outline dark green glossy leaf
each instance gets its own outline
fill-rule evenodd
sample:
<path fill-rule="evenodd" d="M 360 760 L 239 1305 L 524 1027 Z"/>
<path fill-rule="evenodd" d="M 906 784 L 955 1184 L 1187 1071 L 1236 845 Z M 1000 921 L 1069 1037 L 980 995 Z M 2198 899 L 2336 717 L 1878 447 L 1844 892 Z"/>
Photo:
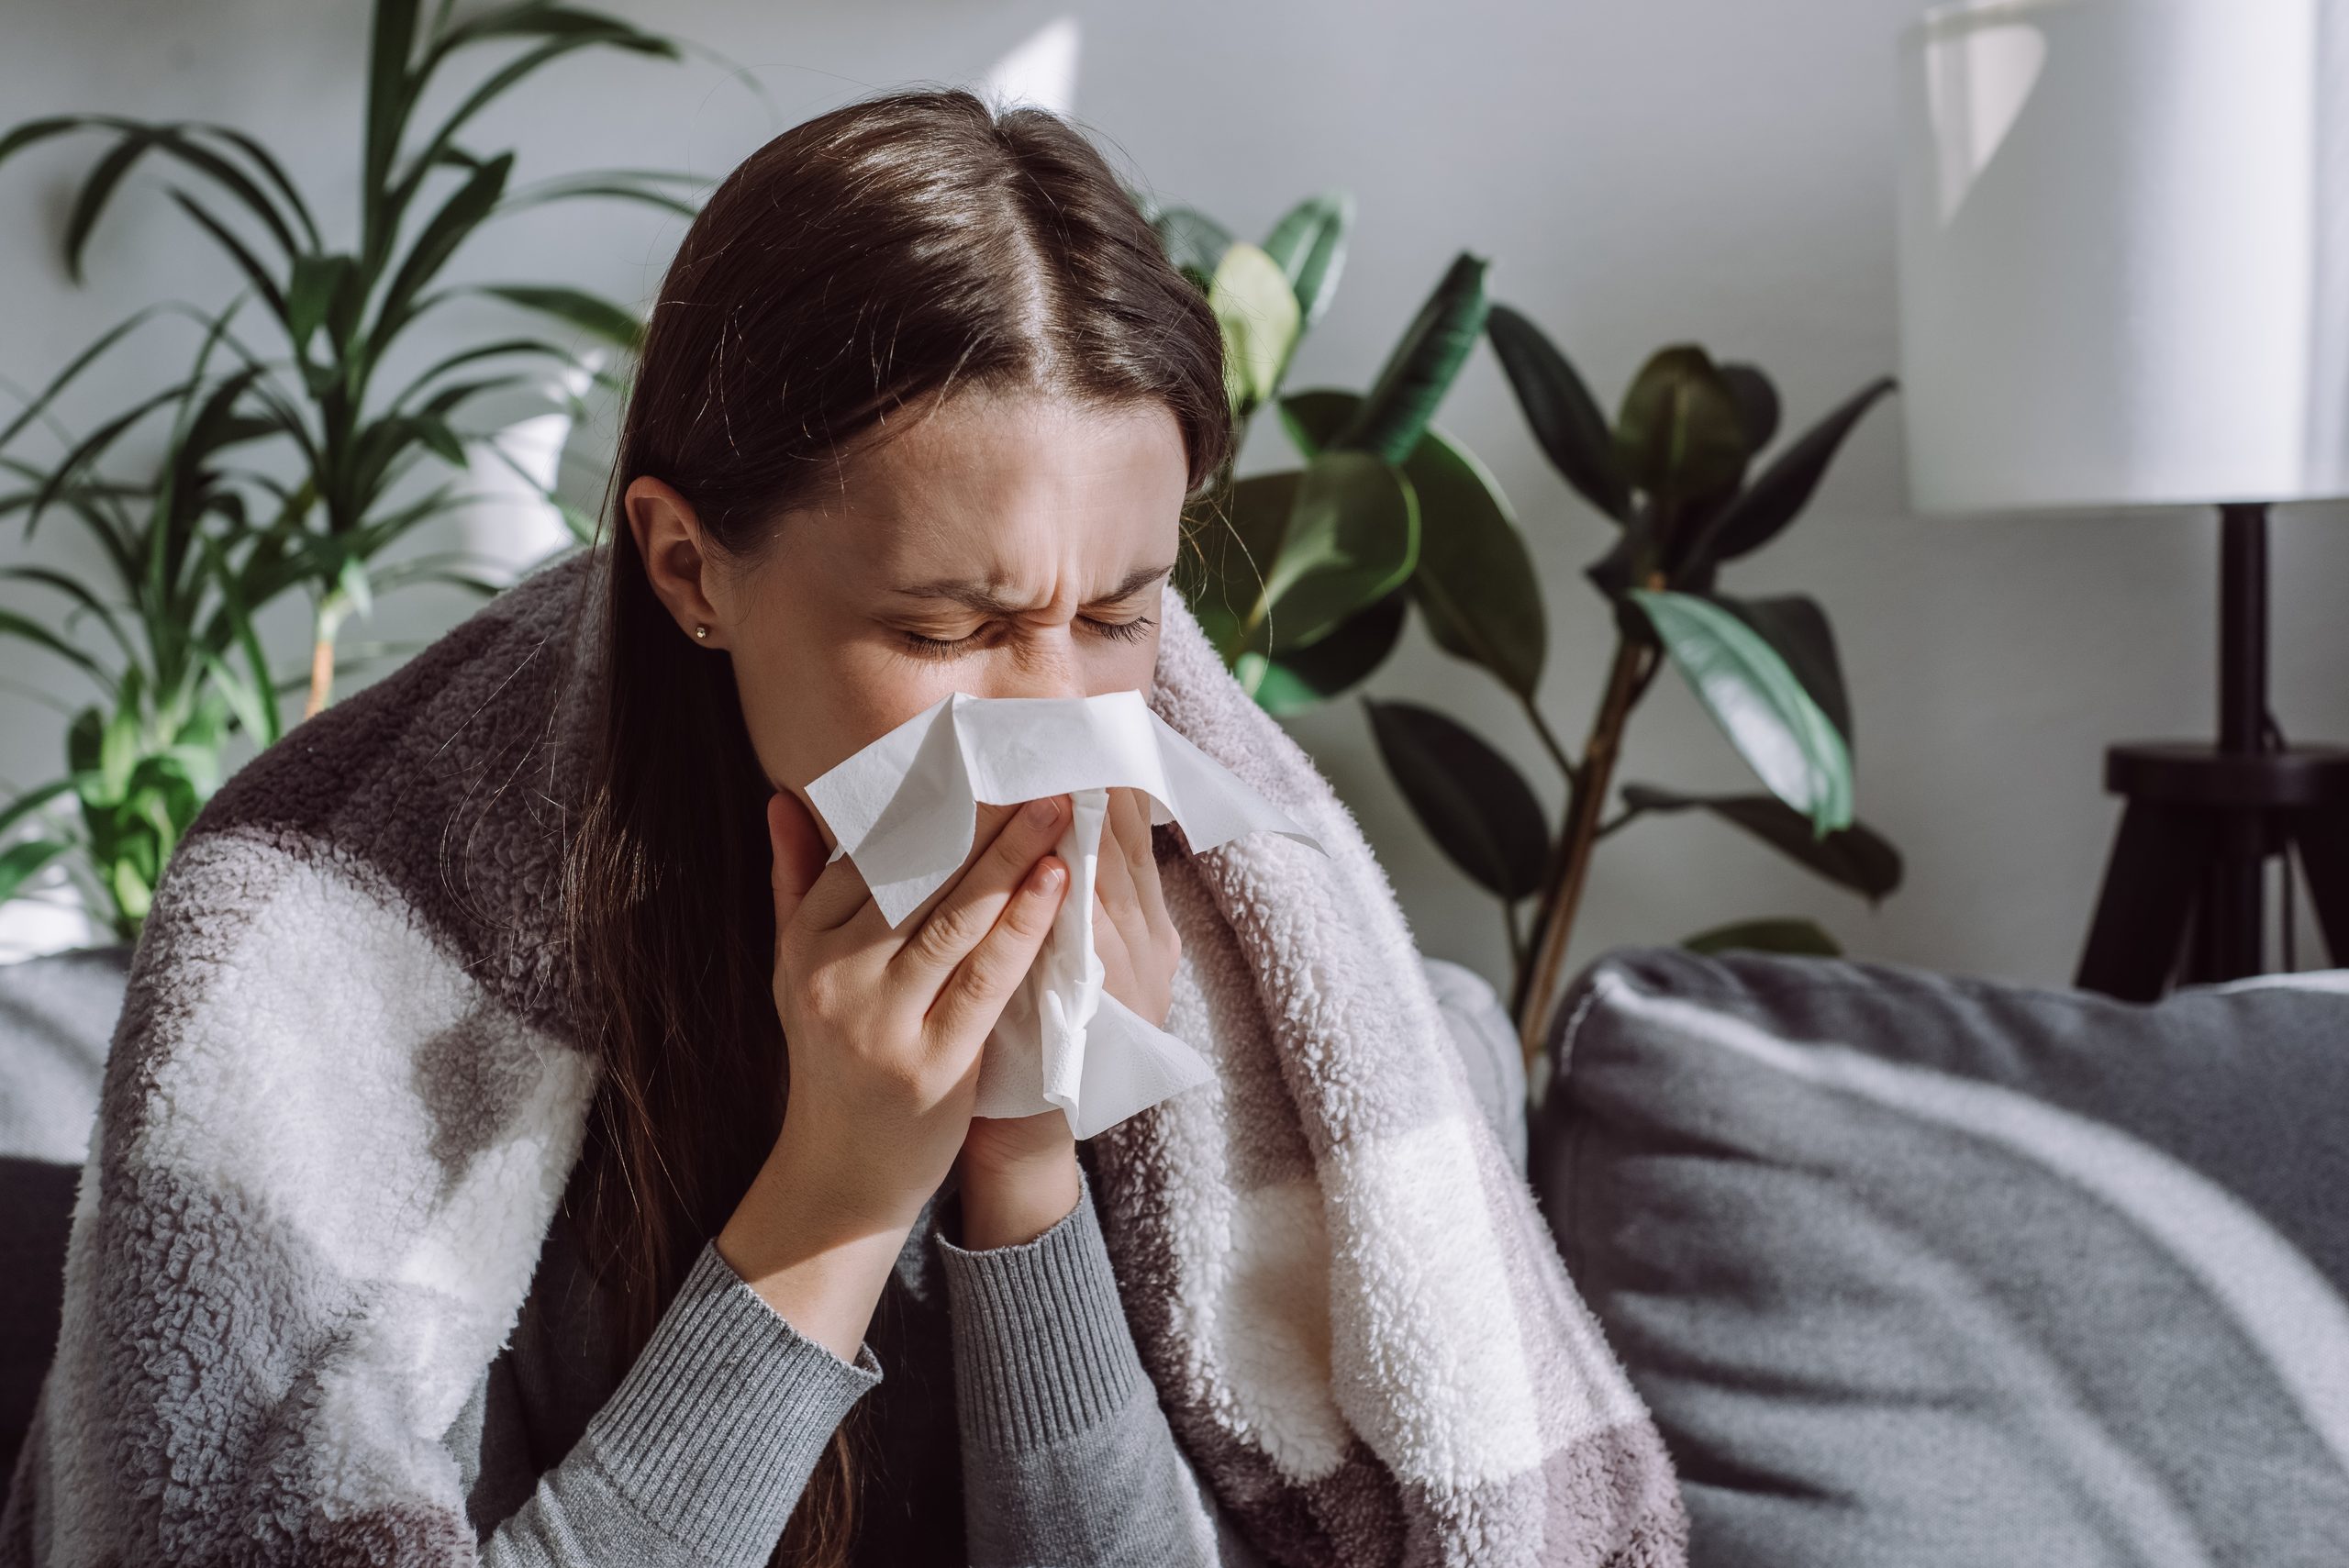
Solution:
<path fill-rule="evenodd" d="M 1818 838 L 1805 817 L 1771 795 L 1690 795 L 1652 785 L 1627 784 L 1620 793 L 1626 807 L 1634 814 L 1674 813 L 1695 809 L 1706 811 L 1745 830 L 1819 875 L 1876 903 L 1898 888 L 1905 870 L 1899 851 L 1879 834 L 1861 822 Z"/>
<path fill-rule="evenodd" d="M 1295 504 L 1269 574 L 1267 624 L 1274 654 L 1308 646 L 1386 595 L 1409 577 L 1418 561 L 1419 528 L 1417 498 L 1397 468 L 1373 454 L 1361 451 L 1325 451 L 1309 464 L 1297 488 Z"/>
<path fill-rule="evenodd" d="M 1486 329 L 1528 423 L 1555 468 L 1584 497 L 1608 516 L 1622 522 L 1631 516 L 1631 499 L 1607 419 L 1573 365 L 1531 320 L 1507 305 L 1495 304 L 1491 309 Z"/>
<path fill-rule="evenodd" d="M 1842 950 L 1827 932 L 1809 919 L 1790 917 L 1738 922 L 1719 927 L 1687 938 L 1681 945 L 1693 951 L 1708 955 L 1742 950 L 1797 956 L 1838 957 Z"/>
<path fill-rule="evenodd" d="M 1798 595 L 1746 599 L 1714 594 L 1710 600 L 1731 610 L 1759 634 L 1784 658 L 1801 684 L 1834 724 L 1848 744 L 1854 740 L 1852 710 L 1831 629 L 1824 611 L 1809 596 Z"/>
<path fill-rule="evenodd" d="M 1546 654 L 1546 618 L 1538 574 L 1498 483 L 1471 453 L 1432 425 L 1403 469 L 1419 503 L 1419 562 L 1410 584 L 1434 639 L 1446 651 L 1486 668 L 1512 690 L 1529 697 L 1539 684 Z M 1283 397 L 1280 409 L 1292 439 L 1310 454 L 1347 422 L 1360 400 L 1354 394 L 1337 390 L 1316 390 Z"/>
<path fill-rule="evenodd" d="M 1719 364 L 1718 372 L 1736 407 L 1750 457 L 1766 449 L 1777 431 L 1781 416 L 1780 399 L 1772 382 L 1758 367 L 1742 361 Z"/>
<path fill-rule="evenodd" d="M 1706 559 L 1727 561 L 1750 553 L 1781 531 L 1807 505 L 1844 438 L 1875 403 L 1895 388 L 1896 383 L 1887 376 L 1862 389 L 1781 453 L 1713 524 L 1700 550 Z"/>
<path fill-rule="evenodd" d="M 1378 454 L 1390 463 L 1400 464 L 1409 457 L 1485 327 L 1488 306 L 1484 285 L 1488 261 L 1464 251 L 1456 256 L 1396 346 L 1346 428 L 1330 441 L 1331 447 Z"/>
<path fill-rule="evenodd" d="M 1163 211 L 1152 223 L 1168 261 L 1190 276 L 1204 292 L 1234 238 L 1220 223 L 1192 208 L 1177 206 Z"/>
<path fill-rule="evenodd" d="M 1441 713 L 1410 703 L 1364 700 L 1382 758 L 1413 811 L 1442 850 L 1472 878 L 1504 899 L 1517 900 L 1540 891 L 1550 851 L 1548 827 L 1537 797 L 1512 764 L 1475 733 Z"/>
<path fill-rule="evenodd" d="M 1347 241 L 1355 212 L 1352 194 L 1334 190 L 1303 200 L 1283 217 L 1264 243 L 1264 250 L 1279 264 L 1292 285 L 1301 314 L 1300 330 L 1308 330 L 1325 315 L 1342 271 Z"/>
<path fill-rule="evenodd" d="M 1309 646 L 1271 657 L 1253 651 L 1242 652 L 1234 672 L 1260 706 L 1278 717 L 1321 705 L 1370 676 L 1390 653 L 1397 641 L 1406 617 L 1407 595 L 1397 590 Z"/>
<path fill-rule="evenodd" d="M 1854 816 L 1850 754 L 1841 734 L 1776 651 L 1731 612 L 1693 595 L 1633 589 L 1629 596 L 1644 615 L 1689 687 L 1772 794 L 1809 818 L 1819 836 L 1850 825 Z"/>
<path fill-rule="evenodd" d="M 1681 502 L 1720 494 L 1737 484 L 1747 457 L 1746 440 L 1736 401 L 1705 350 L 1691 344 L 1661 349 L 1648 361 L 1627 391 L 1617 422 L 1616 450 L 1620 467 L 1632 484 L 1662 501 Z"/>
<path fill-rule="evenodd" d="M 1258 651 L 1263 651 L 1261 605 L 1296 502 L 1303 471 L 1283 469 L 1238 479 L 1219 500 L 1203 507 L 1195 527 L 1186 533 L 1199 566 L 1200 582 L 1185 593 L 1187 603 L 1208 639 L 1229 665 L 1243 651 L 1242 628 L 1250 628 Z"/>

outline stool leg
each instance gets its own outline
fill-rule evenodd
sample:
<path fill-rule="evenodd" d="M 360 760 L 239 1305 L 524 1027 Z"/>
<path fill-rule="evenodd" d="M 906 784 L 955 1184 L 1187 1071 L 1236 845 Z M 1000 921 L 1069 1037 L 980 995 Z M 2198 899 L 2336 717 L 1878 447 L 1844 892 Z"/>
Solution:
<path fill-rule="evenodd" d="M 2153 1001 L 2163 993 L 2174 967 L 2197 893 L 2215 846 L 2213 817 L 2208 812 L 2140 801 L 2128 804 L 2107 868 L 2095 917 L 2076 979 L 2076 985 L 2130 1001 Z"/>
<path fill-rule="evenodd" d="M 2311 895 L 2311 901 L 2332 965 L 2349 967 L 2349 809 L 2338 806 L 2306 809 L 2294 814 L 2291 830 Z"/>

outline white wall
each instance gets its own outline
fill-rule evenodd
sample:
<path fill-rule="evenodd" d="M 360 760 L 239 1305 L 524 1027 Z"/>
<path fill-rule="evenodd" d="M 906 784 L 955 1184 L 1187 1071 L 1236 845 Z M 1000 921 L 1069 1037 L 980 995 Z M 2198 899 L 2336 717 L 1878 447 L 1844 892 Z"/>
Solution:
<path fill-rule="evenodd" d="M 725 53 L 765 84 L 769 106 L 715 67 L 600 61 L 562 69 L 484 126 L 481 145 L 519 145 L 527 175 L 600 162 L 723 171 L 769 134 L 848 97 L 913 80 L 969 81 L 1057 17 L 1075 17 L 1083 39 L 1076 111 L 1153 188 L 1259 233 L 1298 195 L 1339 183 L 1357 193 L 1362 220 L 1336 306 L 1300 357 L 1292 384 L 1363 384 L 1448 258 L 1464 246 L 1493 258 L 1493 292 L 1546 324 L 1609 403 L 1653 346 L 1689 338 L 1774 373 L 1795 428 L 1894 363 L 1893 39 L 1916 0 L 1454 1 L 1442 6 L 1209 0 L 1179 6 L 896 0 L 815 7 L 718 0 L 629 1 L 616 7 Z M 1857 708 L 1861 811 L 1908 852 L 1908 884 L 1876 914 L 1711 823 L 1644 822 L 1603 848 L 1574 957 L 1752 915 L 1813 914 L 1860 955 L 2051 983 L 2073 968 L 2117 809 L 2099 785 L 2107 739 L 2201 734 L 2212 716 L 2215 528 L 2205 517 L 1923 523 L 1905 512 L 1896 413 L 1887 406 L 1860 428 L 1804 521 L 1730 580 L 1741 590 L 1813 592 L 1835 618 Z M 0 117 L 85 109 L 235 121 L 288 152 L 301 179 L 348 202 L 354 161 L 365 6 L 299 1 L 13 0 L 0 15 Z M 55 144 L 0 169 L 0 375 L 33 384 L 123 311 L 157 293 L 217 299 L 228 275 L 145 175 L 101 228 L 86 288 L 64 281 L 51 239 L 93 142 Z M 1490 462 L 1520 512 L 1552 597 L 1553 656 L 1542 702 L 1554 728 L 1581 735 L 1609 646 L 1606 617 L 1578 575 L 1609 535 L 1541 459 L 1489 355 L 1479 353 L 1441 417 Z M 1351 702 L 1294 725 L 1358 812 L 1402 892 L 1426 950 L 1502 973 L 1497 911 L 1429 846 L 1386 781 Z M 2349 622 L 2338 611 L 2349 555 L 2349 517 L 2311 507 L 2285 514 L 2276 534 L 2277 711 L 2296 738 L 2349 737 Z M 479 275 L 563 276 L 631 300 L 652 288 L 677 229 L 628 209 L 583 207 L 516 224 L 469 257 Z M 1669 676 L 1640 716 L 1624 775 L 1694 787 L 1742 787 L 1741 764 Z M 1465 714 L 1548 788 L 1541 756 L 1492 683 L 1414 636 L 1375 687 Z M 0 773 L 19 784 L 54 768 L 56 719 L 0 692 Z M 458 606 L 421 597 L 384 616 L 392 635 L 412 634 Z M 113 384 L 121 393 L 178 362 L 162 356 Z M 13 655 L 0 674 L 66 684 Z M 1264 428 L 1248 459 L 1276 462 L 1281 438 Z"/>

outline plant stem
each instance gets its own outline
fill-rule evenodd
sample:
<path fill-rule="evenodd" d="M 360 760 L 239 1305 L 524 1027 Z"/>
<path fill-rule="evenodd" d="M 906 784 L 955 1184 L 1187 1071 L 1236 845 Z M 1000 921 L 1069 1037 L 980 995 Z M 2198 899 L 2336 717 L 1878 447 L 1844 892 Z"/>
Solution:
<path fill-rule="evenodd" d="M 332 637 L 322 634 L 314 639 L 308 691 L 304 710 L 304 718 L 314 717 L 329 702 L 334 671 L 334 642 Z"/>
<path fill-rule="evenodd" d="M 1578 780 L 1579 771 L 1541 713 L 1537 705 L 1531 696 L 1520 695 L 1520 703 L 1538 738 L 1562 773 L 1570 790 Z"/>
<path fill-rule="evenodd" d="M 1541 900 L 1532 964 L 1525 972 L 1517 1004 L 1521 1049 L 1530 1073 L 1542 1047 L 1542 1033 L 1559 979 L 1626 722 L 1653 667 L 1651 652 L 1628 639 L 1620 639 L 1569 800 L 1558 852 L 1552 865 L 1550 883 Z"/>

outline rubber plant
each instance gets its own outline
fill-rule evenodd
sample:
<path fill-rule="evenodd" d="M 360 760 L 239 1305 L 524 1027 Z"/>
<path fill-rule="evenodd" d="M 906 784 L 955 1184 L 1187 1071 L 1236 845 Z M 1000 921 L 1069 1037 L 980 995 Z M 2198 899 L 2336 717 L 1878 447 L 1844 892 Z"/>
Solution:
<path fill-rule="evenodd" d="M 1738 827 L 1815 873 L 1875 902 L 1898 887 L 1902 863 L 1895 847 L 1854 817 L 1851 706 L 1827 616 L 1807 595 L 1738 597 L 1719 589 L 1720 569 L 1776 539 L 1800 514 L 1845 437 L 1893 383 L 1871 382 L 1774 456 L 1780 402 L 1769 377 L 1750 363 L 1719 363 L 1694 344 L 1663 349 L 1640 370 L 1610 424 L 1568 360 L 1524 314 L 1485 298 L 1485 262 L 1464 252 L 1446 272 L 1367 391 L 1281 389 L 1297 341 L 1325 308 L 1342 260 L 1352 205 L 1333 195 L 1298 205 L 1255 247 L 1187 208 L 1159 216 L 1161 241 L 1203 288 L 1224 323 L 1229 389 L 1240 425 L 1272 404 L 1305 466 L 1226 483 L 1192 528 L 1201 561 L 1190 602 L 1229 665 L 1267 710 L 1292 713 L 1358 686 L 1386 659 L 1414 610 L 1439 648 L 1484 668 L 1507 688 L 1564 783 L 1564 807 L 1554 829 L 1537 793 L 1500 751 L 1452 716 L 1412 703 L 1364 698 L 1379 753 L 1415 814 L 1450 860 L 1500 899 L 1512 960 L 1511 1006 L 1532 1065 L 1598 843 L 1642 817 L 1699 811 Z M 1553 730 L 1537 698 L 1546 662 L 1548 614 L 1536 569 L 1507 498 L 1483 462 L 1431 418 L 1479 335 L 1489 339 L 1540 444 L 1572 488 L 1617 525 L 1615 544 L 1586 575 L 1609 606 L 1618 640 L 1579 755 Z M 1675 665 L 1764 785 L 1761 792 L 1698 795 L 1633 782 L 1606 811 L 1630 718 L 1664 664 Z M 1809 920 L 1758 919 L 1722 924 L 1687 939 L 1687 946 L 1834 952 L 1835 942 Z"/>
<path fill-rule="evenodd" d="M 630 310 L 567 284 L 531 281 L 448 286 L 440 279 L 463 247 L 494 218 L 554 201 L 619 198 L 689 214 L 686 174 L 608 169 L 517 185 L 514 151 L 484 151 L 467 141 L 481 113 L 553 61 L 596 48 L 676 60 L 680 45 L 618 18 L 546 0 L 495 5 L 458 18 L 444 0 L 426 17 L 418 0 L 376 0 L 359 131 L 358 232 L 329 239 L 282 161 L 257 139 L 227 125 L 73 114 L 27 121 L 0 137 L 0 159 L 69 133 L 99 132 L 108 144 L 82 179 L 60 239 L 65 267 L 77 283 L 95 228 L 127 178 L 143 161 L 162 160 L 189 183 L 171 185 L 169 198 L 228 258 L 269 317 L 282 351 L 266 353 L 231 335 L 222 345 L 256 373 L 239 387 L 236 417 L 266 429 L 284 462 L 239 479 L 271 504 L 247 525 L 282 536 L 312 599 L 312 658 L 306 714 L 330 699 L 338 633 L 382 589 L 435 579 L 492 591 L 443 557 L 377 563 L 386 548 L 448 507 L 467 458 L 460 415 L 483 395 L 544 384 L 546 362 L 576 363 L 573 350 L 542 335 L 518 331 L 458 347 L 393 386 L 384 376 L 396 347 L 436 308 L 464 296 L 489 298 L 631 350 L 641 326 Z M 106 441 L 96 437 L 59 470 L 64 484 L 98 462 Z M 442 465 L 443 482 L 420 492 L 400 484 L 419 463 Z M 435 121 L 419 120 L 420 106 L 437 90 L 453 105 Z M 457 83 L 455 67 L 487 52 L 502 57 Z"/>
<path fill-rule="evenodd" d="M 1296 204 L 1256 245 L 1192 208 L 1169 208 L 1153 218 L 1166 253 L 1204 290 L 1223 328 L 1227 384 L 1241 447 L 1257 413 L 1274 406 L 1303 464 L 1235 478 L 1230 464 L 1187 521 L 1186 598 L 1224 660 L 1261 705 L 1278 714 L 1314 705 L 1361 679 L 1392 649 L 1414 578 L 1440 579 L 1450 564 L 1453 536 L 1434 537 L 1424 525 L 1423 512 L 1445 497 L 1427 495 L 1413 462 L 1432 415 L 1478 339 L 1486 308 L 1484 258 L 1464 251 L 1451 261 L 1365 392 L 1283 392 L 1298 344 L 1328 310 L 1343 267 L 1354 208 L 1350 195 L 1333 190 Z M 1316 426 L 1301 409 L 1337 416 Z"/>

